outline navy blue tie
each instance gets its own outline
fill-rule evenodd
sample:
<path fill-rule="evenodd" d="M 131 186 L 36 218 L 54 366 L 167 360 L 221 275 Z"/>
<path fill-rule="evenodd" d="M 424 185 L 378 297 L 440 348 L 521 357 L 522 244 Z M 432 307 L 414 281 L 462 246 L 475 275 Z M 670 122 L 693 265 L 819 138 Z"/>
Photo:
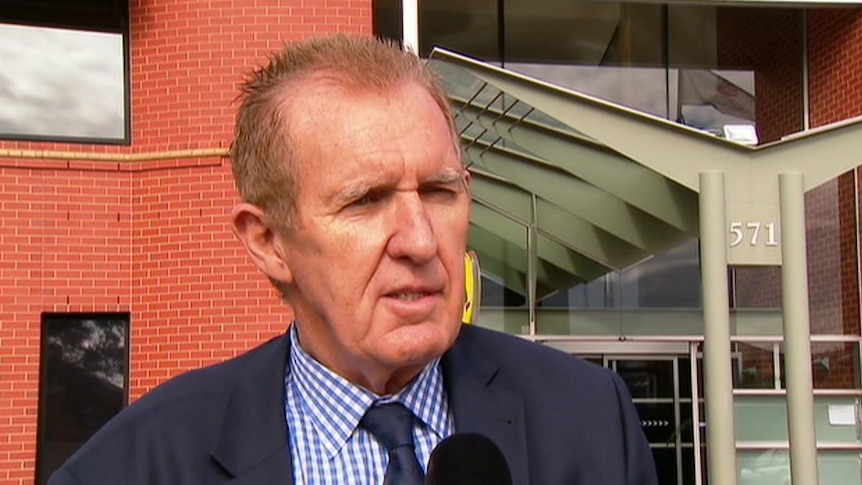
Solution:
<path fill-rule="evenodd" d="M 383 485 L 424 485 L 424 472 L 416 457 L 413 436 L 413 413 L 402 404 L 397 402 L 393 402 L 369 408 L 360 422 L 360 426 L 368 431 L 380 441 L 388 452 L 389 462 L 384 479 Z"/>

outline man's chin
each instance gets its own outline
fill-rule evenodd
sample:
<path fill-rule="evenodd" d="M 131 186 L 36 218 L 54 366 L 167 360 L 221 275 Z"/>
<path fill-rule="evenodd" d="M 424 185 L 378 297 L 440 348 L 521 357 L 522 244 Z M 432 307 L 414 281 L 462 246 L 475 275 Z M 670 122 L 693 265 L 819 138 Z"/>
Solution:
<path fill-rule="evenodd" d="M 424 365 L 443 354 L 450 348 L 458 334 L 458 328 L 443 328 L 429 324 L 423 324 L 419 326 L 413 326 L 400 329 L 396 338 L 392 340 L 392 360 L 406 366 Z"/>

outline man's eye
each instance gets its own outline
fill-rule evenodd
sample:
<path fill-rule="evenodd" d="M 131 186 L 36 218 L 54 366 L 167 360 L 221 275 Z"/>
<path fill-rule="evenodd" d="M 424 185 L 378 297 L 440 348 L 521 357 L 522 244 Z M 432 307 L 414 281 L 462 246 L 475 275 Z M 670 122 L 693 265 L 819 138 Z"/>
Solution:
<path fill-rule="evenodd" d="M 361 207 L 373 204 L 380 201 L 381 197 L 377 195 L 373 194 L 367 194 L 362 197 L 357 199 L 350 203 L 350 206 L 355 207 Z"/>
<path fill-rule="evenodd" d="M 458 192 L 452 188 L 448 187 L 433 187 L 423 191 L 422 196 L 425 198 L 449 198 L 457 196 Z"/>

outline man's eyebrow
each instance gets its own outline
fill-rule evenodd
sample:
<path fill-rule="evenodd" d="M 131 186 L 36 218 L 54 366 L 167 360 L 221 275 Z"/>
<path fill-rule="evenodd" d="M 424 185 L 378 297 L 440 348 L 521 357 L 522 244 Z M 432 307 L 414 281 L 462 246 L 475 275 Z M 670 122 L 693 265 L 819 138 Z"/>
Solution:
<path fill-rule="evenodd" d="M 370 180 L 362 180 L 352 182 L 340 188 L 328 199 L 333 202 L 340 204 L 350 202 L 366 195 L 376 187 L 380 187 L 382 185 L 382 181 Z"/>
<path fill-rule="evenodd" d="M 422 185 L 446 185 L 458 182 L 464 177 L 463 169 L 447 168 L 423 180 Z"/>

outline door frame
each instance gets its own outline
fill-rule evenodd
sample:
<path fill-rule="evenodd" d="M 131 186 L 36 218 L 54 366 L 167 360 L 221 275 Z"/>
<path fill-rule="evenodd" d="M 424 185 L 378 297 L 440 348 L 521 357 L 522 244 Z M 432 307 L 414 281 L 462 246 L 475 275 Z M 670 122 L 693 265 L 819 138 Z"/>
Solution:
<path fill-rule="evenodd" d="M 703 465 L 701 428 L 705 424 L 701 421 L 698 361 L 703 356 L 699 349 L 700 340 L 683 341 L 677 340 L 670 341 L 644 340 L 637 341 L 613 340 L 556 340 L 542 342 L 543 344 L 574 355 L 585 357 L 600 357 L 607 368 L 609 360 L 673 360 L 674 384 L 675 417 L 679 420 L 681 405 L 679 391 L 679 358 L 688 358 L 690 363 L 691 389 L 691 410 L 692 422 L 698 424 L 692 428 L 692 439 L 695 481 L 693 485 L 703 485 Z M 682 456 L 681 437 L 677 436 L 677 482 L 682 484 Z"/>

